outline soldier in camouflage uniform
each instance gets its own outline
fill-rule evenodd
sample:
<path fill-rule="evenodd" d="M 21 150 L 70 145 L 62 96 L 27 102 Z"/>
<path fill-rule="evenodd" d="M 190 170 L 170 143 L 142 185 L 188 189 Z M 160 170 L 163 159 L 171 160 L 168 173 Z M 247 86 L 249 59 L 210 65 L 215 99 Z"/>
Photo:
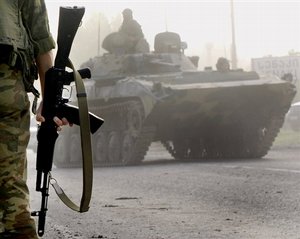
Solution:
<path fill-rule="evenodd" d="M 122 11 L 123 17 L 123 22 L 118 32 L 121 39 L 123 39 L 123 44 L 126 50 L 125 53 L 142 53 L 149 52 L 149 45 L 147 41 L 145 40 L 143 32 L 140 24 L 134 19 L 133 18 L 133 14 L 131 9 L 127 8 Z"/>
<path fill-rule="evenodd" d="M 26 183 L 26 149 L 29 139 L 29 132 L 30 116 L 29 107 L 30 103 L 27 95 L 27 91 L 32 91 L 37 97 L 38 93 L 33 87 L 32 83 L 38 72 L 40 77 L 41 87 L 43 96 L 44 76 L 45 72 L 53 65 L 53 59 L 51 51 L 55 46 L 55 44 L 49 30 L 48 18 L 44 0 L 1 0 L 0 9 L 0 238 L 29 239 L 34 239 L 38 238 L 36 233 L 35 222 L 30 216 L 29 203 L 29 192 Z M 43 117 L 39 114 L 36 119 L 42 121 Z M 56 119 L 57 124 L 63 125 L 62 121 Z"/>

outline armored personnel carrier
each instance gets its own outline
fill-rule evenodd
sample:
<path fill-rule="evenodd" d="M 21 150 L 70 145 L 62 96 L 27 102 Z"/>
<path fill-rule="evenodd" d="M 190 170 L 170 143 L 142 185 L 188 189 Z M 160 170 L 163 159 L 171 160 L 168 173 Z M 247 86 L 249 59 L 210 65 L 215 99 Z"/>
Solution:
<path fill-rule="evenodd" d="M 295 93 L 295 89 L 293 85 L 274 76 L 260 78 L 257 73 L 240 70 L 230 70 L 227 61 L 221 58 L 217 65 L 217 70 L 208 69 L 203 71 L 197 70 L 197 59 L 188 57 L 184 53 L 183 45 L 178 34 L 170 32 L 163 32 L 156 35 L 153 52 L 126 54 L 111 52 L 95 57 L 82 65 L 91 69 L 92 78 L 86 82 L 90 110 L 104 119 L 105 123 L 92 137 L 94 162 L 95 166 L 139 164 L 143 159 L 151 143 L 155 141 L 160 141 L 174 158 L 181 160 L 223 159 L 230 158 L 260 158 L 266 155 L 282 125 Z M 81 155 L 79 129 L 75 126 L 65 131 L 58 138 L 54 162 L 59 167 L 72 167 L 80 165 Z"/>

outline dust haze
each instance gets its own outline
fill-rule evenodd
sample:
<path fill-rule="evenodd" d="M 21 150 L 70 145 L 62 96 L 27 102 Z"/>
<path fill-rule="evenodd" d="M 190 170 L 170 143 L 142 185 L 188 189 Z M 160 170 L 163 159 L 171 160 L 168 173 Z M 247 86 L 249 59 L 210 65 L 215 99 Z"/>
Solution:
<path fill-rule="evenodd" d="M 131 8 L 135 19 L 141 24 L 145 37 L 150 45 L 150 50 L 153 50 L 153 44 L 155 35 L 160 32 L 169 31 L 179 33 L 182 41 L 186 42 L 188 47 L 185 53 L 190 56 L 196 55 L 200 57 L 199 64 L 199 70 L 207 66 L 215 66 L 217 59 L 221 57 L 231 58 L 232 35 L 230 0 L 208 1 L 132 1 L 128 2 L 120 1 L 66 1 L 46 0 L 49 16 L 51 31 L 55 39 L 57 34 L 58 14 L 59 6 L 84 6 L 86 11 L 82 24 L 76 36 L 71 53 L 71 57 L 75 65 L 79 66 L 90 58 L 105 52 L 101 45 L 104 38 L 111 32 L 118 30 L 122 21 L 121 11 L 125 8 Z M 300 1 L 257 1 L 235 0 L 234 5 L 234 12 L 235 34 L 238 63 L 238 67 L 250 70 L 251 58 L 267 56 L 284 56 L 290 53 L 300 52 Z"/>

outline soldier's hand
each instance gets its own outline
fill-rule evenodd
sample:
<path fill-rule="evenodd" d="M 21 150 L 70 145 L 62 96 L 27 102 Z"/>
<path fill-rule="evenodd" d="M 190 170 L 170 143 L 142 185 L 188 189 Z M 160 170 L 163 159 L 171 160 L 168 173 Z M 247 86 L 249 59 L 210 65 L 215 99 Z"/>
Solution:
<path fill-rule="evenodd" d="M 60 131 L 64 125 L 68 125 L 72 126 L 72 124 L 70 124 L 66 118 L 64 118 L 60 119 L 59 117 L 55 116 L 54 115 L 53 120 L 56 124 L 57 126 L 57 130 Z M 39 105 L 39 106 L 37 110 L 36 116 L 36 120 L 39 122 L 45 122 L 45 118 L 42 115 L 42 111 L 43 103 L 42 101 Z"/>

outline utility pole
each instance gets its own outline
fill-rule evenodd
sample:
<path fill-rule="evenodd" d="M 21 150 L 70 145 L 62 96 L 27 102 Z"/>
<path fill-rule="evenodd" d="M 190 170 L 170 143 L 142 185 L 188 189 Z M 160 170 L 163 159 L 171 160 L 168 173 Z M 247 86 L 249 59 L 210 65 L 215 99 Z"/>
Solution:
<path fill-rule="evenodd" d="M 99 13 L 98 16 L 98 25 L 97 23 L 98 27 L 97 25 L 98 29 L 97 30 L 98 34 L 97 49 L 98 47 L 97 51 L 97 55 L 100 56 L 101 42 L 101 33 L 100 35 L 101 31 L 101 25 L 100 27 L 101 21 L 101 13 Z"/>
<path fill-rule="evenodd" d="M 205 45 L 207 57 L 206 62 L 207 60 L 207 66 L 212 66 L 212 55 L 213 43 L 210 42 Z"/>
<path fill-rule="evenodd" d="M 164 10 L 165 12 L 164 16 L 165 14 L 165 31 L 168 32 L 168 16 L 166 6 Z"/>
<path fill-rule="evenodd" d="M 235 31 L 234 14 L 234 7 L 233 0 L 231 0 L 231 22 L 232 34 L 232 38 L 231 55 L 232 69 L 237 69 L 237 57 L 236 48 L 235 35 Z"/>

